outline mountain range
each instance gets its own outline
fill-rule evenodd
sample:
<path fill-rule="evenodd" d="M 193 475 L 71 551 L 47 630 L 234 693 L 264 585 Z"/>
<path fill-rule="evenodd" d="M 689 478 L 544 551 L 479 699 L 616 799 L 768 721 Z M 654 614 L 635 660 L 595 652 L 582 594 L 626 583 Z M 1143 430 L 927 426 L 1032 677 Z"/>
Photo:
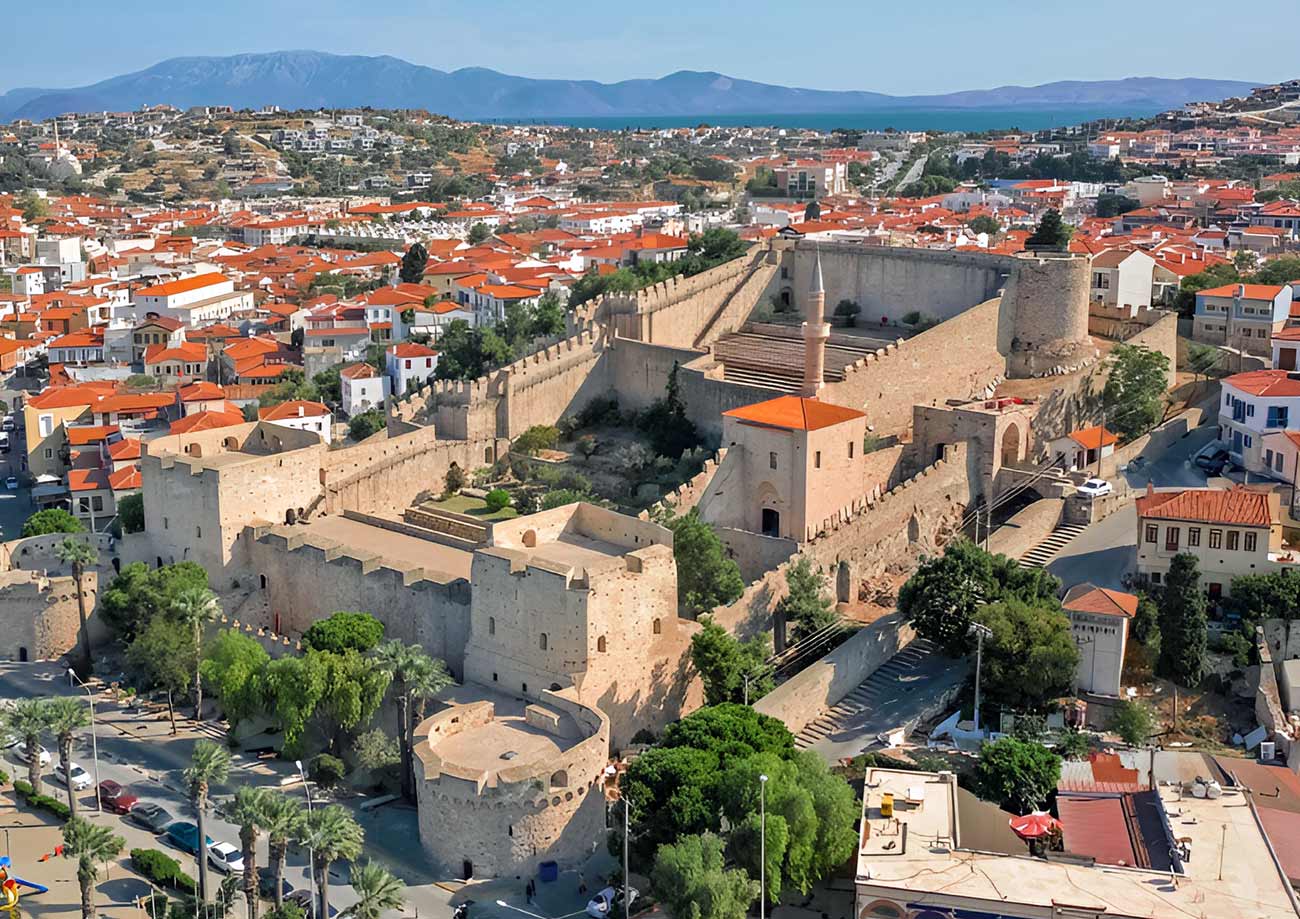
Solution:
<path fill-rule="evenodd" d="M 883 110 L 1052 108 L 1108 109 L 1148 113 L 1177 108 L 1190 101 L 1213 101 L 1250 92 L 1253 83 L 1227 80 L 1136 77 L 1101 81 L 1061 81 L 1030 87 L 1012 86 L 935 95 L 896 96 L 866 91 L 834 91 L 794 88 L 733 78 L 716 72 L 681 71 L 656 79 L 636 79 L 610 83 L 582 80 L 532 79 L 474 67 L 447 72 L 386 56 L 338 55 L 312 51 L 284 51 L 216 57 L 182 57 L 86 86 L 64 89 L 16 88 L 0 96 L 0 120 L 39 119 L 70 112 L 128 111 L 150 103 L 178 106 L 229 105 L 238 109 L 277 105 L 285 109 L 372 107 L 424 109 L 462 119 L 516 119 L 848 113 Z"/>

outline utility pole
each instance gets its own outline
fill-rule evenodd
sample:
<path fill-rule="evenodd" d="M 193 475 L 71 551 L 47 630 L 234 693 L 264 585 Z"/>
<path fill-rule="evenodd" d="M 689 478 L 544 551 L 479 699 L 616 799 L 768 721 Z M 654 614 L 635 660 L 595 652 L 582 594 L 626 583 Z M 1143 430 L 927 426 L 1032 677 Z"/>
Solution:
<path fill-rule="evenodd" d="M 630 916 L 630 911 L 629 848 L 630 826 L 630 805 L 629 800 L 624 794 L 623 799 L 625 820 L 623 846 L 623 863 L 624 871 L 623 892 L 624 896 L 623 905 L 623 913 L 624 917 Z"/>
<path fill-rule="evenodd" d="M 1102 478 L 1102 457 L 1104 442 L 1106 431 L 1106 415 L 1104 406 L 1101 411 L 1101 422 L 1099 432 L 1097 453 L 1096 474 L 1097 478 Z"/>

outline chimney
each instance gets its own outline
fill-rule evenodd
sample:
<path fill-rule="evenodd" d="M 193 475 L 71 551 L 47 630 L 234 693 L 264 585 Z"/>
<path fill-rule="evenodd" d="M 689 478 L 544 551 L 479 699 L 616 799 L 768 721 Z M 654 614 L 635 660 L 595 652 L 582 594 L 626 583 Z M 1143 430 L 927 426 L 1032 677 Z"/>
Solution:
<path fill-rule="evenodd" d="M 1152 481 L 1148 480 L 1146 488 L 1146 496 L 1149 497 L 1153 496 L 1155 494 L 1154 487 Z"/>
<path fill-rule="evenodd" d="M 298 407 L 298 417 L 305 417 L 305 406 L 300 404 Z"/>

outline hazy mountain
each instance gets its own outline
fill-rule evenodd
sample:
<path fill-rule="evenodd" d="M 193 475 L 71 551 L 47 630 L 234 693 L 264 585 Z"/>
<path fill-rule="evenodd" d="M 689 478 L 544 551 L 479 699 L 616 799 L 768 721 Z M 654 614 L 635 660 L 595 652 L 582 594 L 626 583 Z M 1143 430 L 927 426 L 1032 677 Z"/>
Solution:
<path fill-rule="evenodd" d="M 629 80 L 616 83 L 524 78 L 481 68 L 464 68 L 450 73 L 385 56 L 332 55 L 308 50 L 216 57 L 187 57 L 167 60 L 146 69 L 82 87 L 63 89 L 17 88 L 0 96 L 0 119 L 39 119 L 67 112 L 133 110 L 145 104 L 222 105 L 253 109 L 270 103 L 288 109 L 360 107 L 419 108 L 460 118 L 530 118 L 600 116 L 686 116 L 862 112 L 883 109 L 950 108 L 963 109 L 1109 107 L 1154 111 L 1177 107 L 1189 101 L 1214 100 L 1247 93 L 1253 84 L 1227 80 L 1138 78 L 1103 81 L 1066 81 L 1031 87 L 1010 87 L 927 96 L 895 96 L 863 91 L 827 91 L 785 87 L 731 78 L 718 73 L 682 71 L 657 79 Z"/>

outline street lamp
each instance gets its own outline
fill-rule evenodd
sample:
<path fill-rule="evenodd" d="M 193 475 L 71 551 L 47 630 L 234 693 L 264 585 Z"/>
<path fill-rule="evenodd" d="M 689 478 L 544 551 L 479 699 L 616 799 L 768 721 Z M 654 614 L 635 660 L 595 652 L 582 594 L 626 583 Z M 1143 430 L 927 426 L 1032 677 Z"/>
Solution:
<path fill-rule="evenodd" d="M 980 674 L 982 662 L 982 645 L 984 638 L 992 636 L 992 631 L 988 627 L 978 623 L 971 623 L 970 630 L 977 638 L 977 663 L 975 679 L 974 718 L 974 725 L 977 733 L 980 729 Z"/>
<path fill-rule="evenodd" d="M 322 911 L 317 901 L 314 873 L 314 847 L 311 843 L 311 837 L 308 836 L 309 861 L 308 868 L 309 887 L 313 909 L 313 914 L 320 915 Z M 312 801 L 309 784 L 301 760 L 296 760 L 295 764 L 301 778 L 307 798 L 309 819 L 312 813 Z"/>
<path fill-rule="evenodd" d="M 102 804 L 99 791 L 100 777 L 97 752 L 97 732 L 95 706 L 92 691 L 76 674 L 72 668 L 67 669 L 70 685 L 75 681 L 87 694 L 91 716 L 92 738 L 92 751 L 95 785 L 95 795 L 97 806 L 97 813 L 102 815 Z M 64 764 L 66 769 L 70 769 L 70 764 Z M 70 773 L 68 777 L 69 785 L 71 782 Z"/>
<path fill-rule="evenodd" d="M 499 907 L 516 911 L 522 913 L 535 919 L 548 919 L 548 917 L 526 910 L 508 903 L 502 899 L 498 899 L 495 904 Z"/>
<path fill-rule="evenodd" d="M 760 774 L 759 778 L 760 782 L 760 919 L 764 919 L 766 891 L 765 884 L 765 787 L 769 777 L 765 774 Z"/>

